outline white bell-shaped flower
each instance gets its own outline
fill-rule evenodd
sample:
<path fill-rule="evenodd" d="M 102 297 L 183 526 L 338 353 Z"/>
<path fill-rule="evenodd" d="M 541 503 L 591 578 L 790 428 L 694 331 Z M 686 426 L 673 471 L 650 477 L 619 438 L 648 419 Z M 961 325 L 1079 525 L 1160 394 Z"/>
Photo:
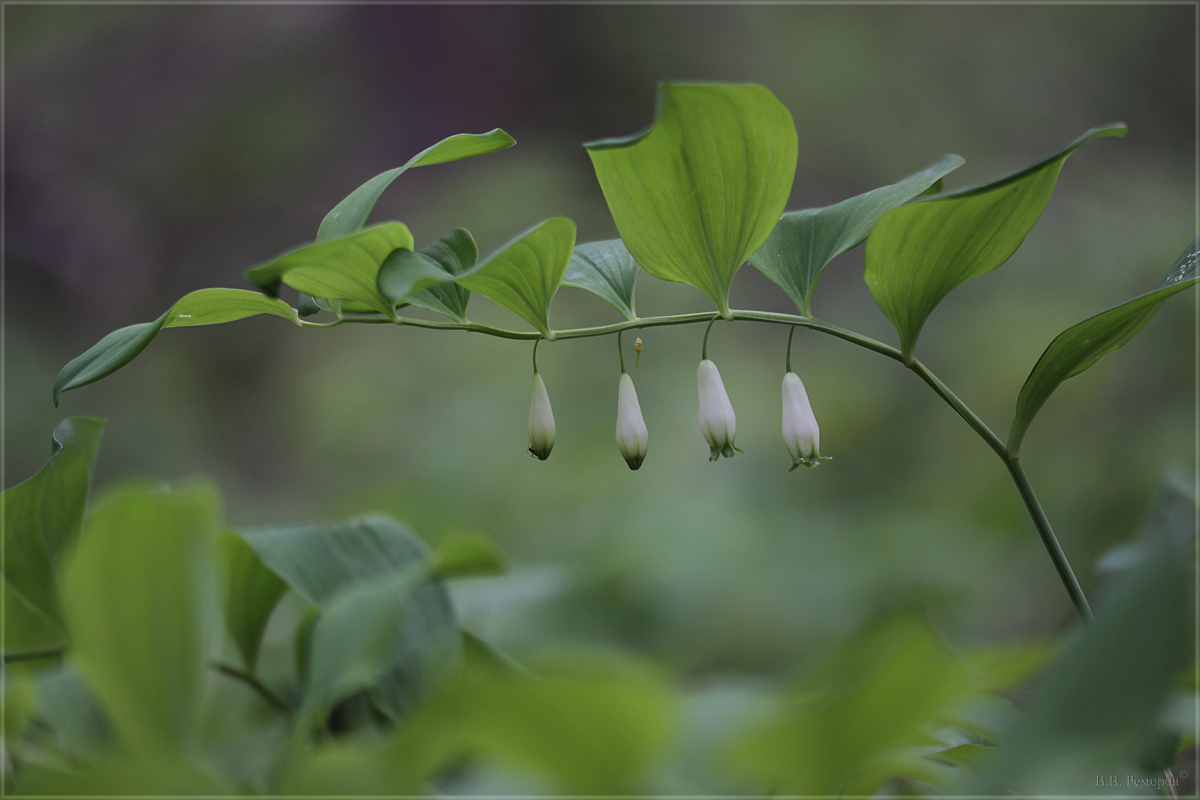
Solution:
<path fill-rule="evenodd" d="M 544 381 L 539 372 L 534 372 L 532 395 L 529 416 L 529 452 L 540 460 L 547 460 L 555 442 L 555 423 L 550 402 Z"/>
<path fill-rule="evenodd" d="M 648 434 L 632 379 L 626 372 L 620 375 L 616 431 L 616 439 L 621 453 L 631 470 L 637 470 L 642 464 L 648 451 Z"/>
<path fill-rule="evenodd" d="M 782 433 L 785 444 L 793 461 L 790 472 L 802 464 L 808 468 L 816 466 L 822 461 L 831 459 L 819 455 L 819 428 L 811 407 L 804 385 L 798 375 L 790 371 L 785 374 L 782 385 Z"/>
<path fill-rule="evenodd" d="M 711 360 L 705 359 L 700 362 L 698 370 L 699 420 L 701 430 L 711 449 L 710 460 L 715 461 L 721 456 L 732 457 L 737 449 L 734 445 L 736 426 L 736 418 L 716 365 Z"/>

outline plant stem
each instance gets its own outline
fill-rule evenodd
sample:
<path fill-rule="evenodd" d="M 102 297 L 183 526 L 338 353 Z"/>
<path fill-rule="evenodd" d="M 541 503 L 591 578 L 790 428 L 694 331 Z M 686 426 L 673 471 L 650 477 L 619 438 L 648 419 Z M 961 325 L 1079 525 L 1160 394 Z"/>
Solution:
<path fill-rule="evenodd" d="M 1084 593 L 1078 582 L 1069 562 L 1056 537 L 1041 505 L 1018 459 L 1014 457 L 1005 461 L 1046 548 L 1080 618 L 1085 625 L 1089 625 L 1095 620 L 1092 611 Z"/>
<path fill-rule="evenodd" d="M 285 701 L 273 692 L 255 676 L 250 673 L 228 664 L 213 660 L 209 665 L 220 673 L 240 681 L 252 688 L 266 702 L 277 710 L 286 715 L 290 715 L 291 711 Z"/>
<path fill-rule="evenodd" d="M 796 326 L 792 325 L 789 330 L 785 361 L 785 368 L 787 373 L 792 373 L 791 360 L 791 351 L 793 338 Z"/>
<path fill-rule="evenodd" d="M 1006 446 L 977 415 L 919 360 L 907 360 L 900 350 L 861 334 L 811 317 L 772 312 L 732 310 L 726 319 L 798 326 L 823 332 L 901 363 L 917 375 L 956 412 L 1004 462 L 1073 604 L 1082 622 L 1089 625 L 1094 617 L 1083 591 L 1017 458 L 1011 456 Z M 560 340 L 603 336 L 631 329 L 704 323 L 710 326 L 723 314 L 695 313 L 639 318 L 602 326 L 555 331 L 555 339 Z M 541 333 L 512 331 L 474 323 L 442 322 L 399 317 L 395 320 L 404 326 L 434 329 L 462 330 L 502 338 L 524 340 L 545 338 Z M 301 323 L 311 327 L 331 327 L 345 323 L 385 323 L 390 321 L 380 317 L 349 317 L 328 323 Z M 706 357 L 707 329 L 701 358 Z"/>
<path fill-rule="evenodd" d="M 1009 463 L 1009 453 L 1006 446 L 971 409 L 952 392 L 943 382 L 918 360 L 914 360 L 908 368 L 919 376 L 924 381 L 949 405 L 962 417 L 1005 463 Z"/>
<path fill-rule="evenodd" d="M 708 338 L 714 323 L 722 317 L 719 313 L 718 315 L 714 316 L 707 326 L 706 326 L 702 342 L 702 360 L 707 360 L 707 346 Z"/>

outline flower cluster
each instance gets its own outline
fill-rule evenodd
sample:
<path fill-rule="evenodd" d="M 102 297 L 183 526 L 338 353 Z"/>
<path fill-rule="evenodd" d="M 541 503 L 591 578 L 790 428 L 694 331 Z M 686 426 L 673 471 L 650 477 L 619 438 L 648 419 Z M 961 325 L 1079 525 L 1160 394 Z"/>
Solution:
<path fill-rule="evenodd" d="M 719 371 L 714 362 L 705 357 L 700 362 L 697 373 L 699 416 L 700 429 L 710 449 L 710 461 L 732 457 L 741 449 L 735 446 L 736 417 Z M 791 471 L 802 465 L 812 467 L 830 459 L 819 454 L 819 428 L 802 381 L 790 368 L 790 342 L 789 338 L 789 362 L 782 386 L 782 437 L 792 461 Z M 648 433 L 632 378 L 624 369 L 623 364 L 618 386 L 618 403 L 615 435 L 619 451 L 631 470 L 640 469 L 648 452 Z M 529 451 L 540 460 L 548 459 L 555 440 L 555 423 L 544 381 L 535 369 L 529 420 Z M 642 341 L 638 339 L 634 350 L 640 354 Z"/>

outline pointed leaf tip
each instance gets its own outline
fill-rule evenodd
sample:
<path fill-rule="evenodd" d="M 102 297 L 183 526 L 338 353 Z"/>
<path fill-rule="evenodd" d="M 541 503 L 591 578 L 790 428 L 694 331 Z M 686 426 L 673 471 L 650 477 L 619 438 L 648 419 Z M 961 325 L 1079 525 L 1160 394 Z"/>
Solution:
<path fill-rule="evenodd" d="M 943 177 L 966 162 L 959 155 L 946 155 L 927 168 L 892 185 L 873 190 L 825 208 L 786 212 L 763 245 L 750 257 L 750 263 L 787 293 L 804 316 L 811 315 L 811 301 L 818 281 L 832 259 L 864 242 L 877 221 L 886 213 L 941 185 Z"/>
<path fill-rule="evenodd" d="M 1091 129 L 1059 151 L 1027 167 L 989 183 L 924 198 L 886 213 L 876 224 L 867 241 L 865 279 L 876 302 L 898 332 L 905 361 L 911 364 L 922 327 L 938 303 L 957 286 L 998 268 L 1014 254 L 1041 215 L 1052 194 L 1059 173 L 1067 157 L 1093 138 L 1124 135 L 1126 128 L 1120 123 Z"/>
<path fill-rule="evenodd" d="M 1010 455 L 1015 457 L 1031 422 L 1051 395 L 1062 382 L 1088 369 L 1102 357 L 1121 348 L 1152 319 L 1167 299 L 1200 282 L 1200 236 L 1196 236 L 1154 290 L 1085 320 L 1059 334 L 1044 351 L 1022 387 L 1010 431 L 1008 445 Z"/>
<path fill-rule="evenodd" d="M 575 245 L 576 227 L 573 221 L 565 217 L 555 217 L 542 222 L 519 235 L 487 258 L 474 269 L 456 278 L 456 282 L 471 291 L 486 297 L 523 318 L 549 339 L 554 339 L 548 317 L 550 304 L 566 272 Z"/>
<path fill-rule="evenodd" d="M 446 163 L 498 151 L 516 145 L 515 139 L 501 129 L 497 128 L 482 134 L 459 134 L 449 137 L 417 154 L 402 166 L 385 171 L 367 181 L 356 189 L 329 212 L 320 225 L 316 241 L 321 242 L 353 234 L 364 226 L 379 198 L 394 180 L 410 168 Z"/>
<path fill-rule="evenodd" d="M 563 279 L 563 284 L 587 290 L 607 301 L 628 320 L 636 319 L 634 296 L 635 284 L 640 268 L 621 239 L 584 243 L 575 247 L 566 273 Z"/>

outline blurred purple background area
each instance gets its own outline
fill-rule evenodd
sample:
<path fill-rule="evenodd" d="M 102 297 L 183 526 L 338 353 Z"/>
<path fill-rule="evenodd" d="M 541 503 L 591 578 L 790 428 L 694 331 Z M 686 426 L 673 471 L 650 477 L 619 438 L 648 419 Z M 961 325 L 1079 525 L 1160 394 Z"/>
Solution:
<path fill-rule="evenodd" d="M 1071 611 L 1000 464 L 913 376 L 834 341 L 798 334 L 798 353 L 832 464 L 789 475 L 777 423 L 784 331 L 736 325 L 714 330 L 714 349 L 739 415 L 739 442 L 749 455 L 711 466 L 695 423 L 695 370 L 700 330 L 649 331 L 637 379 L 652 443 L 645 468 L 629 475 L 611 439 L 618 378 L 610 340 L 553 345 L 539 353 L 559 422 L 559 448 L 544 466 L 524 454 L 529 349 L 516 343 L 366 326 L 302 332 L 275 318 L 163 333 L 132 365 L 51 405 L 51 384 L 61 366 L 114 328 L 154 319 L 186 292 L 209 286 L 245 287 L 244 270 L 313 237 L 324 214 L 360 183 L 451 134 L 505 128 L 519 144 L 495 155 L 407 172 L 381 199 L 373 220 L 402 219 L 423 245 L 462 224 L 486 253 L 548 215 L 573 217 L 582 242 L 616 235 L 581 141 L 634 132 L 651 122 L 657 81 L 759 81 L 793 111 L 801 152 L 790 209 L 826 205 L 911 174 L 951 151 L 968 159 L 946 186 L 981 182 L 1034 161 L 1098 124 L 1125 120 L 1130 135 L 1091 143 L 1070 159 L 1042 221 L 1009 265 L 955 292 L 929 320 L 918 353 L 999 431 L 1006 431 L 1018 388 L 1042 349 L 1063 328 L 1154 286 L 1193 235 L 1194 219 L 1194 9 L 1187 6 L 873 6 L 493 5 L 5 6 L 5 485 L 23 480 L 44 462 L 53 425 L 68 413 L 109 417 L 98 481 L 212 475 L 225 493 L 231 525 L 383 511 L 403 517 L 432 539 L 453 528 L 479 528 L 501 540 L 520 567 L 566 569 L 569 602 L 521 621 L 480 620 L 514 641 L 545 634 L 614 639 L 690 665 L 774 665 L 813 641 L 843 631 L 879 606 L 915 595 L 944 610 L 949 629 L 1034 632 L 1055 629 Z M 1193 463 L 1193 309 L 1181 298 L 1121 353 L 1064 386 L 1031 430 L 1023 458 L 1087 585 L 1101 587 L 1090 561 L 1135 532 L 1164 470 Z M 864 288 L 861 248 L 834 261 L 816 294 L 817 315 L 893 343 L 896 337 Z M 708 309 L 699 292 L 641 276 L 638 307 L 643 315 Z M 611 309 L 575 290 L 562 290 L 551 315 L 558 328 L 613 321 Z M 747 266 L 733 285 L 736 306 L 791 311 L 779 290 Z M 471 317 L 512 328 L 522 323 L 478 297 Z"/>

